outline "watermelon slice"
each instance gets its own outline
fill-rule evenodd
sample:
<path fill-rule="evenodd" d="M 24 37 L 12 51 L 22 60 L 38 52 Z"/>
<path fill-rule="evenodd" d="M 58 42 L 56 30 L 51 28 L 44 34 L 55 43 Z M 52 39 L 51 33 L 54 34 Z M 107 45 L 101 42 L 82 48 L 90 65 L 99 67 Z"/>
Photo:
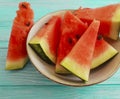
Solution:
<path fill-rule="evenodd" d="M 98 40 L 97 38 L 94 51 L 92 62 L 91 69 L 93 69 L 97 67 L 103 63 L 110 59 L 118 53 L 119 52 L 115 49 L 108 43 L 104 40 L 102 36 L 98 36 Z"/>
<path fill-rule="evenodd" d="M 99 35 L 96 41 L 94 52 L 92 62 L 91 69 L 93 69 L 99 66 L 105 62 L 110 59 L 118 53 L 118 51 L 114 48 L 107 42 L 105 41 L 101 35 Z M 59 68 L 59 74 L 70 74 L 70 72 L 62 67 L 61 65 Z"/>
<path fill-rule="evenodd" d="M 17 15 L 14 20 L 11 32 L 11 34 L 8 47 L 8 51 L 6 61 L 6 69 L 9 70 L 18 69 L 23 68 L 26 63 L 28 59 L 28 57 L 26 49 L 26 42 L 27 36 L 33 24 L 33 16 L 34 18 L 33 10 L 31 8 L 29 3 L 27 2 L 21 2 L 19 5 L 19 10 L 17 11 Z"/>
<path fill-rule="evenodd" d="M 96 19 L 100 21 L 100 24 L 99 33 L 104 36 L 108 37 L 112 39 L 117 40 L 119 36 L 120 26 L 120 4 L 111 4 L 113 5 L 108 5 L 103 7 L 95 8 L 81 8 L 75 11 L 74 14 L 80 19 L 85 22 L 88 22 L 89 25 L 91 23 L 93 19 Z"/>
<path fill-rule="evenodd" d="M 59 73 L 63 74 L 70 73 L 60 65 L 61 60 L 67 55 L 78 40 L 80 37 L 84 32 L 87 28 L 87 24 L 84 23 L 75 16 L 71 13 L 73 12 L 67 11 L 64 15 L 62 25 L 62 30 L 61 30 L 62 32 L 60 41 L 58 50 L 57 59 L 55 71 L 57 73 Z"/>
<path fill-rule="evenodd" d="M 35 35 L 29 42 L 29 44 L 34 51 L 45 61 L 50 64 L 52 64 L 56 62 L 56 57 L 57 49 L 60 37 L 61 32 L 60 30 L 61 24 L 61 20 L 62 20 L 60 16 L 52 16 L 52 18 L 48 21 L 49 22 L 45 24 Z"/>
<path fill-rule="evenodd" d="M 96 20 L 93 20 L 93 22 L 91 24 L 85 32 L 78 41 L 67 56 L 64 58 L 60 64 L 67 69 L 77 76 L 85 81 L 88 81 L 89 77 L 89 74 L 91 66 L 92 59 L 94 51 L 95 44 L 97 36 L 97 35 L 99 28 L 100 22 Z"/>

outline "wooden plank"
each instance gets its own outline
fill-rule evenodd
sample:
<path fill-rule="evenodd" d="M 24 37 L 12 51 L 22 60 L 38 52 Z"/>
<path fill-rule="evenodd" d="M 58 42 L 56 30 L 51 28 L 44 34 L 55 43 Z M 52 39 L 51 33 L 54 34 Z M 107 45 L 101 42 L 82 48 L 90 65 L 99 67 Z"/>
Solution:
<path fill-rule="evenodd" d="M 54 82 L 48 79 L 39 73 L 34 67 L 29 60 L 28 64 L 21 70 L 10 71 L 6 71 L 5 69 L 5 65 L 7 50 L 6 48 L 0 48 L 0 76 L 1 74 L 0 79 L 0 85 L 59 85 Z M 118 84 L 120 83 L 120 79 L 119 74 L 120 76 L 120 69 L 116 74 L 109 79 L 102 83 L 99 84 Z"/>
<path fill-rule="evenodd" d="M 0 40 L 0 49 L 5 49 L 7 52 L 8 45 L 8 41 L 4 41 Z"/>
<path fill-rule="evenodd" d="M 49 96 L 49 99 L 119 99 L 120 97 L 120 93 L 119 95 L 120 89 L 120 85 L 98 85 L 96 86 L 84 87 L 78 88 L 80 87 L 74 87 L 58 86 L 0 86 L 0 99 L 37 99 L 35 98 L 44 99 L 48 99 Z"/>

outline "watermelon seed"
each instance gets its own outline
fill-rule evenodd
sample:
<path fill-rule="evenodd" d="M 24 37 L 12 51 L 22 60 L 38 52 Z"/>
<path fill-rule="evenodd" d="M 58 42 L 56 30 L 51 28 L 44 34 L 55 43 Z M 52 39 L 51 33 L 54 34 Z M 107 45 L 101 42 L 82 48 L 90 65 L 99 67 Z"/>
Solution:
<path fill-rule="evenodd" d="M 44 24 L 47 25 L 48 25 L 48 21 L 47 23 Z"/>
<path fill-rule="evenodd" d="M 102 39 L 102 35 L 98 35 L 97 39 L 100 40 Z"/>
<path fill-rule="evenodd" d="M 77 40 L 80 38 L 80 35 L 78 34 L 75 36 Z"/>
<path fill-rule="evenodd" d="M 22 7 L 26 9 L 27 9 L 26 5 L 22 4 Z"/>
<path fill-rule="evenodd" d="M 24 24 L 27 26 L 30 26 L 30 22 L 28 22 Z"/>
<path fill-rule="evenodd" d="M 71 38 L 68 38 L 68 43 L 70 44 L 74 43 L 73 42 Z"/>
<path fill-rule="evenodd" d="M 76 12 L 74 15 L 77 16 Z"/>

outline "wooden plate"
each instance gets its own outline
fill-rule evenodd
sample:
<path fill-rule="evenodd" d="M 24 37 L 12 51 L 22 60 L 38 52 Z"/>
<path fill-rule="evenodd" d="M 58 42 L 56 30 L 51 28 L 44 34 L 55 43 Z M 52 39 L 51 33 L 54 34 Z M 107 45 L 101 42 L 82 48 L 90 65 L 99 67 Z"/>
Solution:
<path fill-rule="evenodd" d="M 107 40 L 113 47 L 117 49 L 119 53 L 114 57 L 105 63 L 103 64 L 99 67 L 95 69 L 90 72 L 90 77 L 88 82 L 84 82 L 82 81 L 78 78 L 72 75 L 60 75 L 55 73 L 55 67 L 46 63 L 42 60 L 41 59 L 31 48 L 28 44 L 29 40 L 34 36 L 39 29 L 40 28 L 51 18 L 51 16 L 58 14 L 64 14 L 65 12 L 65 10 L 61 11 L 59 11 L 51 13 L 43 17 L 39 20 L 36 23 L 32 28 L 28 36 L 27 41 L 27 51 L 30 59 L 33 64 L 41 74 L 42 74 L 48 78 L 52 80 L 61 84 L 72 86 L 86 86 L 96 84 L 101 82 L 107 79 L 113 75 L 118 69 L 120 67 L 119 62 L 120 64 L 120 39 L 116 41 L 111 40 Z"/>

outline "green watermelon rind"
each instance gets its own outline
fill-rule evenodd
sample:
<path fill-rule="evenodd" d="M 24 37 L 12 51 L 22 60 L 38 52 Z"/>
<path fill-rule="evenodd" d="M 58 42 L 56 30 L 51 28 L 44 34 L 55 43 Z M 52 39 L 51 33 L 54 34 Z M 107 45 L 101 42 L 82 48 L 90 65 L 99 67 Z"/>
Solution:
<path fill-rule="evenodd" d="M 36 43 L 28 43 L 29 45 L 36 53 L 40 58 L 49 64 L 53 64 L 55 63 L 50 60 L 50 59 L 45 53 L 43 49 L 44 48 L 42 48 L 40 43 L 34 44 Z"/>
<path fill-rule="evenodd" d="M 53 64 L 53 63 L 45 54 L 43 50 L 40 45 L 41 44 L 29 44 L 30 46 L 37 54 L 39 56 L 45 61 L 49 64 Z"/>

